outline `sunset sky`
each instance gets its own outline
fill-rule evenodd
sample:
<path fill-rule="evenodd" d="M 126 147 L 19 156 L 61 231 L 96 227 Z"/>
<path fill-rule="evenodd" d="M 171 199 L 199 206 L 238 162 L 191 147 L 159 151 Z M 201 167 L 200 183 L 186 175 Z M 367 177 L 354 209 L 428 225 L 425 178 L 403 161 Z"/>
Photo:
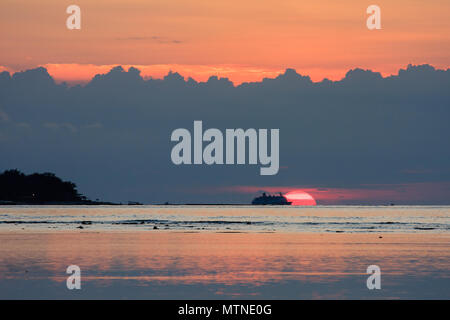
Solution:
<path fill-rule="evenodd" d="M 17 168 L 27 173 L 49 171 L 75 182 L 87 196 L 109 201 L 136 200 L 151 203 L 177 200 L 184 203 L 204 201 L 202 194 L 208 194 L 211 202 L 246 203 L 261 191 L 286 193 L 301 190 L 311 195 L 319 204 L 354 203 L 384 204 L 389 203 L 448 204 L 450 191 L 450 177 L 448 140 L 450 64 L 450 0 L 381 0 L 377 1 L 341 0 L 302 1 L 298 0 L 133 0 L 1 0 L 0 5 L 0 120 L 0 169 Z M 210 128 L 278 128 L 282 133 L 280 145 L 280 173 L 271 178 L 260 179 L 252 168 L 179 168 L 170 163 L 170 132 L 177 128 L 190 128 L 194 120 L 201 120 Z M 259 82 L 238 87 L 213 78 L 207 83 L 185 82 L 173 73 L 163 81 L 143 81 L 152 78 L 162 79 L 170 71 L 177 71 L 184 77 L 206 82 L 211 76 L 228 77 L 235 85 L 245 82 Z M 81 30 L 68 30 L 66 8 L 74 4 L 81 8 Z M 374 4 L 381 8 L 381 30 L 368 30 L 366 8 Z M 297 74 L 308 76 L 315 82 L 328 78 L 337 82 L 314 84 Z M 60 86 L 53 83 L 86 84 L 97 74 L 103 74 L 84 86 Z M 379 74 L 356 68 L 369 69 Z"/>
<path fill-rule="evenodd" d="M 349 69 L 357 67 L 371 69 L 388 76 L 410 63 L 415 64 L 427 63 L 439 68 L 447 68 L 450 64 L 448 53 L 450 49 L 450 2 L 446 0 L 419 1 L 415 0 L 375 1 L 381 8 L 381 30 L 368 30 L 366 26 L 366 9 L 373 1 L 349 0 L 336 1 L 332 0 L 309 1 L 287 0 L 210 1 L 202 0 L 95 0 L 43 0 L 39 1 L 19 0 L 3 0 L 0 4 L 0 70 L 18 71 L 44 65 L 58 81 L 81 82 L 89 80 L 96 73 L 105 73 L 114 65 L 137 66 L 145 77 L 161 78 L 170 70 L 178 71 L 184 76 L 204 81 L 211 75 L 228 77 L 236 83 L 260 80 L 265 77 L 274 77 L 287 68 L 293 68 L 317 82 L 325 78 L 337 80 L 342 78 Z M 75 3 L 81 7 L 81 30 L 67 30 L 66 25 L 66 7 Z"/>

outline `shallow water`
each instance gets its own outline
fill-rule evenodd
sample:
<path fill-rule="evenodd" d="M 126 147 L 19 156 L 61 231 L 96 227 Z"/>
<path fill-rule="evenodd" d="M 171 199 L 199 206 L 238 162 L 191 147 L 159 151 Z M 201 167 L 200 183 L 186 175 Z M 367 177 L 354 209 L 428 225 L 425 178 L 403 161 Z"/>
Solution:
<path fill-rule="evenodd" d="M 304 207 L 180 206 L 66 207 L 58 206 L 36 207 L 12 207 L 0 207 L 0 299 L 128 299 L 220 299 L 224 298 L 253 299 L 380 299 L 450 299 L 450 256 L 449 207 Z M 70 264 L 81 267 L 81 290 L 70 290 L 66 288 L 67 268 Z M 381 270 L 381 290 L 369 290 L 365 284 L 369 275 L 365 272 L 370 265 L 378 265 Z"/>
<path fill-rule="evenodd" d="M 388 233 L 382 236 L 360 233 L 245 233 L 157 231 L 119 231 L 97 232 L 81 230 L 77 231 L 61 231 L 35 232 L 20 231 L 0 233 L 0 299 L 98 299 L 102 298 L 123 299 L 129 298 L 138 299 L 321 299 L 360 299 L 427 298 L 450 299 L 450 236 L 439 234 Z M 68 290 L 66 286 L 66 270 L 69 265 L 78 265 L 81 270 L 81 290 Z M 369 290 L 365 284 L 369 276 L 366 272 L 368 265 L 378 265 L 381 270 L 381 290 Z"/>
<path fill-rule="evenodd" d="M 0 211 L 0 231 L 25 229 L 30 230 L 72 230 L 81 226 L 84 229 L 101 231 L 116 230 L 128 231 L 154 229 L 177 230 L 257 232 L 383 232 L 445 233 L 450 232 L 450 206 L 419 206 L 369 207 L 347 206 L 331 207 L 327 206 L 309 207 L 266 207 L 244 206 L 8 206 L 1 206 Z"/>

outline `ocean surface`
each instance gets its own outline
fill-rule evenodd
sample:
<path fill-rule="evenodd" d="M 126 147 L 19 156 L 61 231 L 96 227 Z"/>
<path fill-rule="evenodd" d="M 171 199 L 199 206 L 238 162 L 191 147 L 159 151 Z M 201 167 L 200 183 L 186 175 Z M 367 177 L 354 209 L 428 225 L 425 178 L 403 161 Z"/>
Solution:
<path fill-rule="evenodd" d="M 0 206 L 0 299 L 345 299 L 450 299 L 450 206 L 402 206 L 368 207 L 356 206 L 276 207 L 232 206 Z M 77 265 L 81 271 L 81 290 L 69 290 L 66 284 L 68 278 L 67 267 Z M 381 289 L 369 290 L 367 267 L 377 265 L 381 271 Z"/>
<path fill-rule="evenodd" d="M 319 206 L 313 207 L 273 206 L 267 207 L 245 206 L 206 206 L 0 206 L 0 230 L 65 230 L 82 229 L 102 231 L 121 230 L 125 231 L 144 230 L 162 230 L 232 232 L 323 232 L 378 233 L 394 232 L 401 233 L 450 233 L 450 206 Z"/>

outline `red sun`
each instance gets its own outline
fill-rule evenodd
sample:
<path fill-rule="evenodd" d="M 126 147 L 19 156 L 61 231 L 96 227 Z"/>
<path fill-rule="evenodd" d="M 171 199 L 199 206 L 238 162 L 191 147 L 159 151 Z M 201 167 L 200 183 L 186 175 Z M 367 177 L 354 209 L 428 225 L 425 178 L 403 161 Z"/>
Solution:
<path fill-rule="evenodd" d="M 293 203 L 290 205 L 301 206 L 315 206 L 316 202 L 314 198 L 309 194 L 301 190 L 293 190 L 295 191 L 291 191 L 284 195 L 286 199 Z"/>

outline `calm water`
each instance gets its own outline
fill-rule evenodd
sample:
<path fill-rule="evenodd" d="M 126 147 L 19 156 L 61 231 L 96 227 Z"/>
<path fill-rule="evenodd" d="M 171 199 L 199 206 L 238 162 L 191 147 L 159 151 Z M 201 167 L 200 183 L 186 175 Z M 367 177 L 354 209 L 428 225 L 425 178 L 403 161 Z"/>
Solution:
<path fill-rule="evenodd" d="M 450 207 L 310 207 L 192 206 L 88 206 L 4 207 L 0 208 L 0 299 L 128 299 L 323 299 L 362 299 L 399 299 L 450 299 Z M 367 290 L 367 266 L 376 264 L 381 268 L 382 290 Z M 78 265 L 81 269 L 81 290 L 68 290 L 66 286 L 68 265 Z"/>
<path fill-rule="evenodd" d="M 259 232 L 402 232 L 450 233 L 450 206 L 420 206 L 370 207 L 345 206 L 333 207 L 265 207 L 243 206 L 58 206 L 2 206 L 0 210 L 0 230 L 46 230 L 50 229 L 67 230 L 83 227 L 88 230 L 142 230 L 155 229 L 174 230 Z"/>

